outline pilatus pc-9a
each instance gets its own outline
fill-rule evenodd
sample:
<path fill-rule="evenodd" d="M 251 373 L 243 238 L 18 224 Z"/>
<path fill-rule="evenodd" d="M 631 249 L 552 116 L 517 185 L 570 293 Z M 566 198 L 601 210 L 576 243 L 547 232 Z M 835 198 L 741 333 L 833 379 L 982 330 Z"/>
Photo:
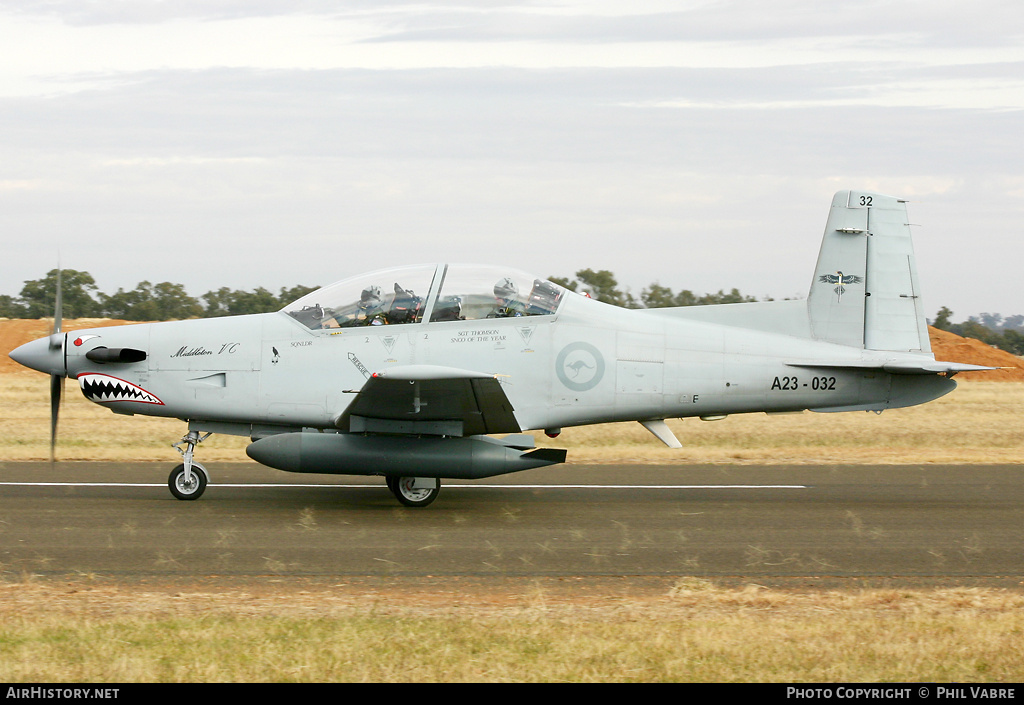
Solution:
<path fill-rule="evenodd" d="M 260 463 L 290 472 L 383 476 L 400 503 L 422 507 L 436 499 L 442 479 L 472 480 L 564 462 L 566 451 L 536 447 L 528 429 L 556 436 L 563 427 L 637 420 L 669 447 L 682 447 L 663 420 L 684 417 L 712 418 L 752 412 L 881 410 L 924 403 L 952 391 L 956 372 L 988 368 L 936 361 L 930 349 L 904 201 L 881 194 L 845 191 L 835 194 L 807 299 L 645 310 L 625 310 L 574 293 L 543 279 L 504 267 L 443 264 L 397 267 L 348 279 L 315 291 L 275 313 L 61 332 L 59 297 L 53 335 L 21 346 L 10 354 L 18 363 L 51 375 L 52 429 L 55 433 L 62 377 L 76 378 L 86 398 L 117 413 L 179 418 L 188 423 L 188 432 L 177 445 L 185 460 L 169 476 L 170 491 L 181 500 L 198 499 L 209 481 L 208 471 L 193 458 L 196 444 L 213 432 L 251 437 L 246 454 Z"/>

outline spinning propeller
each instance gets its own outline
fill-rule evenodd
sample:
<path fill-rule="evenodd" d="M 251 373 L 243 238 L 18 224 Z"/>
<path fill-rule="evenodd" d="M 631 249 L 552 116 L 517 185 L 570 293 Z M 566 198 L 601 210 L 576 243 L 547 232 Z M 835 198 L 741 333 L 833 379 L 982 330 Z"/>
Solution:
<path fill-rule="evenodd" d="M 51 423 L 50 452 L 51 463 L 55 461 L 55 448 L 59 414 L 65 381 L 68 374 L 68 347 L 67 334 L 62 331 L 62 271 L 58 265 L 56 272 L 55 311 L 52 331 L 50 335 L 24 344 L 12 351 L 9 355 L 12 359 L 22 365 L 50 375 L 50 419 Z M 134 363 L 146 360 L 147 352 L 132 348 L 108 348 L 101 346 L 92 349 L 85 353 L 86 359 L 98 363 Z"/>
<path fill-rule="evenodd" d="M 63 375 L 51 371 L 50 380 L 50 422 L 51 427 L 50 442 L 50 458 L 51 464 L 55 462 L 55 447 L 59 413 L 66 376 L 66 366 L 64 366 Z M 64 360 L 64 346 L 66 342 L 66 335 L 61 332 L 62 324 L 62 301 L 61 270 L 58 266 L 56 280 L 55 308 L 53 330 L 47 342 L 52 355 L 55 351 L 59 356 L 62 363 Z"/>
<path fill-rule="evenodd" d="M 56 288 L 54 322 L 51 335 L 24 344 L 12 351 L 9 355 L 13 360 L 25 366 L 50 375 L 51 436 L 50 443 L 50 454 L 51 464 L 55 459 L 55 446 L 58 418 L 64 383 L 67 374 L 66 353 L 66 335 L 62 331 L 62 303 L 61 270 L 58 265 L 56 276 Z"/>

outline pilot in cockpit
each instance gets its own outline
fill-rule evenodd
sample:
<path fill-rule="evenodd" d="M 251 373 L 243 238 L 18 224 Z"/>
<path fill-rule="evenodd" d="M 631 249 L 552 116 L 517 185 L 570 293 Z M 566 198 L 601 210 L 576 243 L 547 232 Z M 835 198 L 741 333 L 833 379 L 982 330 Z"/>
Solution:
<path fill-rule="evenodd" d="M 383 325 L 388 322 L 386 316 L 383 306 L 383 301 L 380 286 L 373 285 L 364 289 L 361 294 L 355 321 L 354 325 Z"/>
<path fill-rule="evenodd" d="M 512 279 L 506 277 L 499 280 L 495 285 L 493 291 L 496 301 L 496 305 L 493 311 L 487 316 L 488 318 L 511 317 L 516 317 L 525 315 L 525 309 L 522 303 L 518 299 L 518 287 Z"/>

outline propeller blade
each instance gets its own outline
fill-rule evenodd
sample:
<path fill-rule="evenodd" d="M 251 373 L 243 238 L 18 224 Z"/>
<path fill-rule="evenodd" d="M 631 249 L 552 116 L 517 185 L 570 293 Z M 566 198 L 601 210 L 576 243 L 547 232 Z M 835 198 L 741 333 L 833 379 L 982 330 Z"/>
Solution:
<path fill-rule="evenodd" d="M 58 265 L 56 277 L 55 309 L 53 327 L 50 340 L 50 348 L 54 349 L 59 346 L 62 342 L 59 336 L 62 328 L 62 271 Z"/>
<path fill-rule="evenodd" d="M 50 457 L 51 465 L 55 460 L 55 450 L 57 430 L 59 413 L 62 397 L 65 378 L 60 375 L 51 375 L 50 380 L 51 431 L 50 448 Z"/>
<path fill-rule="evenodd" d="M 50 444 L 50 458 L 51 464 L 55 463 L 55 449 L 59 412 L 62 398 L 65 376 L 52 374 L 50 380 L 51 433 Z M 66 336 L 61 335 L 62 323 L 62 270 L 58 262 L 56 277 L 55 307 L 53 329 L 49 342 L 51 350 L 61 349 L 62 354 Z"/>

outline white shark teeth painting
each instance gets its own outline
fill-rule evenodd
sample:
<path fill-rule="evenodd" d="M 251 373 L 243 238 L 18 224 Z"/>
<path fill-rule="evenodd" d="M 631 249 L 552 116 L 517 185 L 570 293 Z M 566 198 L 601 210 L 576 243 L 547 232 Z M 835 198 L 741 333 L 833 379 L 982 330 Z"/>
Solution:
<path fill-rule="evenodd" d="M 78 376 L 78 380 L 84 395 L 91 401 L 99 403 L 126 401 L 160 405 L 164 405 L 162 401 L 153 394 L 132 383 L 109 375 L 96 373 L 85 373 Z"/>

